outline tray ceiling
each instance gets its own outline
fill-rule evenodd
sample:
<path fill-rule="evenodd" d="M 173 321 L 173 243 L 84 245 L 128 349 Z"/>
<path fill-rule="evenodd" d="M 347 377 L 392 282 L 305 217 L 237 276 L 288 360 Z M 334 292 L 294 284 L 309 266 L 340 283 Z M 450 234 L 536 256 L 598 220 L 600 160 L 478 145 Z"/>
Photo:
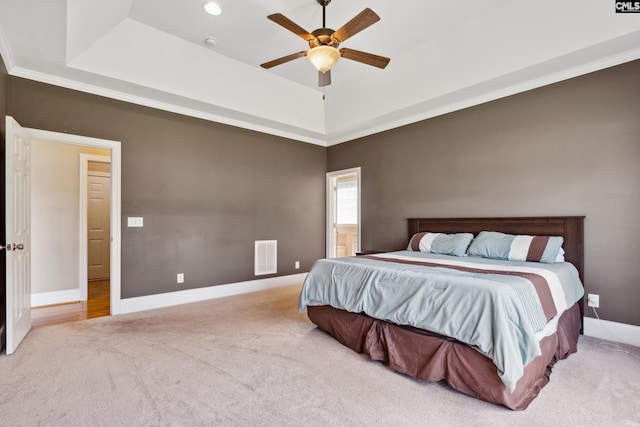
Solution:
<path fill-rule="evenodd" d="M 0 49 L 10 74 L 325 146 L 332 145 L 640 58 L 640 15 L 615 13 L 614 2 L 598 0 L 543 0 L 525 3 L 509 0 L 479 0 L 460 2 L 425 0 L 388 1 L 333 0 L 327 8 L 327 26 L 337 29 L 368 6 L 381 17 L 380 21 L 340 45 L 392 58 L 388 67 L 382 70 L 342 58 L 332 70 L 332 85 L 323 90 L 317 87 L 317 72 L 304 57 L 265 71 L 258 64 L 306 49 L 305 41 L 265 18 L 268 14 L 281 13 L 310 32 L 322 25 L 322 9 L 315 0 L 218 0 L 224 12 L 217 17 L 203 13 L 203 0 L 5 0 L 0 3 Z M 215 38 L 215 47 L 204 44 L 206 38 Z"/>

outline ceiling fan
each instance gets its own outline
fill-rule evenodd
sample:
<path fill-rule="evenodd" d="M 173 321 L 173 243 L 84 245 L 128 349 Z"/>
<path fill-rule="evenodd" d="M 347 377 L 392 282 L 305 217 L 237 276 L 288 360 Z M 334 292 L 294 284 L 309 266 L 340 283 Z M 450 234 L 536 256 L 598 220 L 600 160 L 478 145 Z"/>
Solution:
<path fill-rule="evenodd" d="M 338 51 L 339 44 L 380 20 L 379 16 L 369 8 L 365 9 L 339 29 L 335 30 L 326 27 L 326 7 L 332 0 L 317 0 L 323 9 L 322 27 L 317 29 L 310 33 L 280 13 L 269 15 L 267 18 L 287 29 L 308 42 L 310 49 L 289 55 L 261 64 L 263 68 L 268 69 L 304 56 L 306 55 L 319 72 L 319 88 L 331 84 L 331 68 L 341 57 L 384 69 L 391 60 L 388 58 L 352 49 L 342 48 Z"/>

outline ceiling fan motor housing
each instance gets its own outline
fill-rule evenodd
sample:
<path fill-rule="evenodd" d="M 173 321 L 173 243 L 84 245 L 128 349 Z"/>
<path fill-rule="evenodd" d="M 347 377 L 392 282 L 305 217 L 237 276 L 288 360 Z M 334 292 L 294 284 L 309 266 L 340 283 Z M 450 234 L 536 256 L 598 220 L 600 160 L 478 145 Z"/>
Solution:
<path fill-rule="evenodd" d="M 309 40 L 309 45 L 311 49 L 318 46 L 325 45 L 331 46 L 337 48 L 340 42 L 332 35 L 336 32 L 332 29 L 328 28 L 321 28 L 314 30 L 311 34 L 313 37 L 313 39 Z"/>

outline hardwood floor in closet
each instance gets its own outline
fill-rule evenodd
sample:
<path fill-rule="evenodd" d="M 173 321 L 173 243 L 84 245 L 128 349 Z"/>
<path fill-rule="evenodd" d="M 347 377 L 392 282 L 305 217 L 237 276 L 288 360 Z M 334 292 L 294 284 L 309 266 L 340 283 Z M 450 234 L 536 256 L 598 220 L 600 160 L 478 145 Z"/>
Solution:
<path fill-rule="evenodd" d="M 92 318 L 106 316 L 110 315 L 110 280 L 102 280 L 90 281 L 88 285 L 88 301 L 54 305 L 34 308 L 31 310 L 32 324 L 33 328 L 50 325 L 77 321 Z"/>

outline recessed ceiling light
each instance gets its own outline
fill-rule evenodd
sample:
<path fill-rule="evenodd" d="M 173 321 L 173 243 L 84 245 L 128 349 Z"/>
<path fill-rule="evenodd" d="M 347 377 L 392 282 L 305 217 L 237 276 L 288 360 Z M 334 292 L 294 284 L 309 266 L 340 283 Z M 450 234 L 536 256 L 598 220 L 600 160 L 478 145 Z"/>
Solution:
<path fill-rule="evenodd" d="M 206 3 L 203 6 L 206 12 L 212 15 L 219 15 L 223 12 L 221 8 L 217 3 L 211 1 Z"/>

